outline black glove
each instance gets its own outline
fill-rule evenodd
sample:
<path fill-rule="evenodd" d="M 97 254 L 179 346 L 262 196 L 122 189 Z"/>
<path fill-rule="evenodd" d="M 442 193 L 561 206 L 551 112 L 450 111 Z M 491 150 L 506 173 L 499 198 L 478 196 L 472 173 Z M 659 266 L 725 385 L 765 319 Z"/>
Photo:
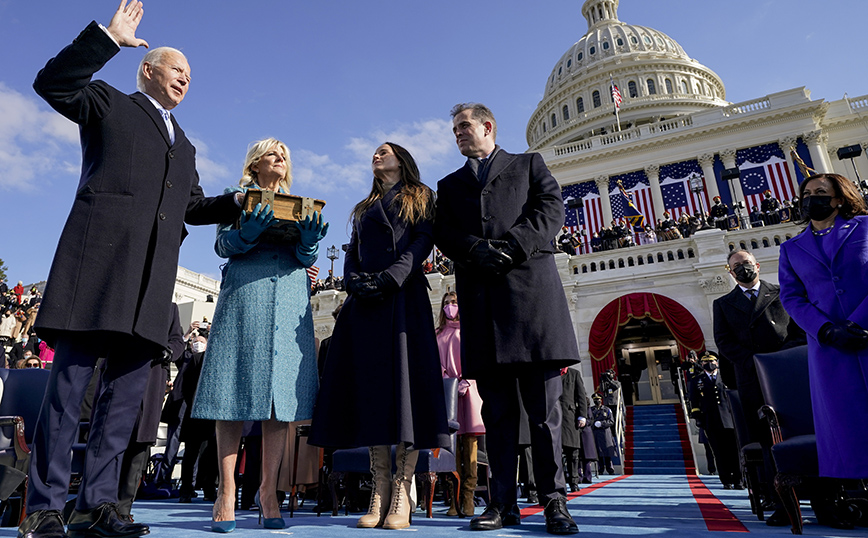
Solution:
<path fill-rule="evenodd" d="M 858 351 L 868 347 L 868 332 L 857 324 L 847 321 L 840 325 L 828 322 L 821 327 L 818 335 L 818 339 L 821 344 L 828 345 L 840 350 L 849 351 Z"/>
<path fill-rule="evenodd" d="M 368 282 L 376 291 L 383 295 L 391 294 L 400 288 L 394 278 L 390 274 L 385 271 L 380 272 L 371 274 Z"/>
<path fill-rule="evenodd" d="M 503 241 L 479 240 L 473 247 L 470 252 L 470 262 L 477 268 L 487 272 L 498 273 L 508 268 L 513 263 L 513 259 L 492 244 L 507 242 Z"/>
<path fill-rule="evenodd" d="M 375 287 L 371 281 L 371 275 L 367 273 L 361 273 L 357 274 L 351 274 L 347 280 L 345 285 L 348 293 L 360 299 L 366 299 L 377 298 L 380 294 L 376 293 Z"/>

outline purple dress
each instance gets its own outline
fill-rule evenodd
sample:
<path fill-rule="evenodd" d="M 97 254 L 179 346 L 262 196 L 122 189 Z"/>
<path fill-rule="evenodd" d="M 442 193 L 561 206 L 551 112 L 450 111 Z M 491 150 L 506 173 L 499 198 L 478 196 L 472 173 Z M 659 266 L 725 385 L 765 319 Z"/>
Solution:
<path fill-rule="evenodd" d="M 821 476 L 840 478 L 868 478 L 868 458 L 863 457 L 868 442 L 868 349 L 857 352 L 842 351 L 819 343 L 817 337 L 820 328 L 827 322 L 842 323 L 848 320 L 868 329 L 868 216 L 856 216 L 848 221 L 838 217 L 828 235 L 814 236 L 810 227 L 797 236 L 782 244 L 779 263 L 780 298 L 786 310 L 805 331 L 808 337 L 809 370 L 812 402 Z"/>

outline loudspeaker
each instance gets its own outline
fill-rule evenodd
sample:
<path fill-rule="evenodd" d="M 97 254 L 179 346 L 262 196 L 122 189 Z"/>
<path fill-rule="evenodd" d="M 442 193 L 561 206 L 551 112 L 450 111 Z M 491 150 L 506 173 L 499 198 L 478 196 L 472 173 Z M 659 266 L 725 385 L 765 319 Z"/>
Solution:
<path fill-rule="evenodd" d="M 740 178 L 740 171 L 736 166 L 735 168 L 731 168 L 723 170 L 721 175 L 722 179 L 728 181 Z"/>
<path fill-rule="evenodd" d="M 567 201 L 567 207 L 570 209 L 579 209 L 583 208 L 583 200 L 580 198 L 573 198 Z"/>
<path fill-rule="evenodd" d="M 840 148 L 837 151 L 837 155 L 840 160 L 854 158 L 859 157 L 862 153 L 862 149 L 859 144 Z"/>

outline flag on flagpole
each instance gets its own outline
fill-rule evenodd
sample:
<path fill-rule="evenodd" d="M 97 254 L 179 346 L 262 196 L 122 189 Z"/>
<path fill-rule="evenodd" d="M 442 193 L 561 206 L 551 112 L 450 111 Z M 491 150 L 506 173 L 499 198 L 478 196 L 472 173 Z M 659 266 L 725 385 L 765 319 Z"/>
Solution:
<path fill-rule="evenodd" d="M 625 190 L 620 180 L 617 183 L 618 188 L 623 199 L 623 216 L 635 230 L 641 231 L 645 225 L 645 218 L 642 213 L 638 210 L 634 204 L 631 196 Z"/>
<path fill-rule="evenodd" d="M 622 101 L 622 97 L 621 93 L 611 77 L 610 75 L 612 98 L 616 108 L 620 108 Z"/>

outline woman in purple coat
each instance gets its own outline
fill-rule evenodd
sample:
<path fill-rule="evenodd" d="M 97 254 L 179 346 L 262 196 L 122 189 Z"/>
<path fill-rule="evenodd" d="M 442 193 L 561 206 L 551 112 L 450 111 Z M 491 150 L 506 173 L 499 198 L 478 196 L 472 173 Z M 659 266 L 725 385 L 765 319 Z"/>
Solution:
<path fill-rule="evenodd" d="M 868 213 L 861 195 L 851 181 L 837 174 L 819 174 L 806 179 L 800 186 L 802 218 L 799 223 L 808 224 L 804 231 L 781 246 L 779 268 L 780 298 L 789 315 L 807 332 L 811 394 L 821 477 L 868 479 L 868 461 L 863 454 L 868 442 L 868 338 L 868 259 Z"/>

